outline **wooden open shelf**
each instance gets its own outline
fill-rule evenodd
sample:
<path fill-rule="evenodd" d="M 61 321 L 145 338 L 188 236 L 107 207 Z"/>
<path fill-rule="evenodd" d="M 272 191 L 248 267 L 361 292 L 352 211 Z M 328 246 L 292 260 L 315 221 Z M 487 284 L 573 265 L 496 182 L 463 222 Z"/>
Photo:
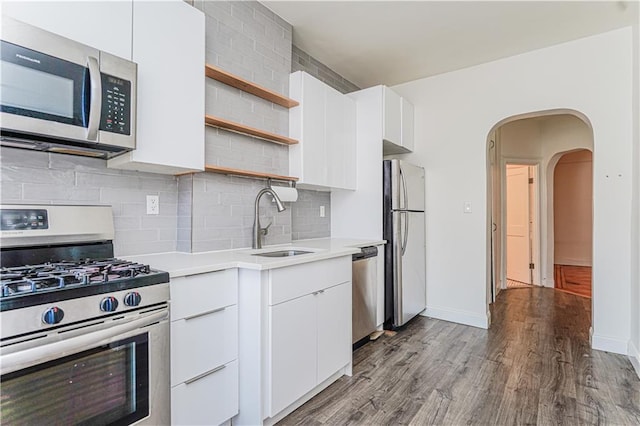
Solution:
<path fill-rule="evenodd" d="M 289 145 L 298 144 L 297 140 L 277 134 L 269 132 L 224 119 L 209 115 L 205 115 L 205 124 L 212 127 L 221 128 L 230 131 L 251 136 L 271 142 Z"/>
<path fill-rule="evenodd" d="M 295 177 L 279 175 L 267 173 L 257 172 L 246 170 L 240 169 L 230 168 L 219 166 L 209 165 L 205 165 L 205 172 L 233 175 L 240 176 L 255 178 L 259 178 L 279 180 L 284 181 L 291 181 L 293 182 L 298 181 L 299 178 Z"/>
<path fill-rule="evenodd" d="M 284 96 L 276 92 L 261 86 L 225 71 L 213 65 L 207 64 L 205 66 L 205 72 L 206 76 L 266 100 L 287 108 L 291 108 L 300 104 L 296 101 Z"/>

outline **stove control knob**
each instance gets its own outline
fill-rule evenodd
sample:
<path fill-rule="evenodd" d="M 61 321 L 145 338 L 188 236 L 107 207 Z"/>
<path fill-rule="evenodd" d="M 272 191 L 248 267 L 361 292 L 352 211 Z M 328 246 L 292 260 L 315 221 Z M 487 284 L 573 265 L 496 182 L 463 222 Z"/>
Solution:
<path fill-rule="evenodd" d="M 100 310 L 106 312 L 115 312 L 118 306 L 118 300 L 114 297 L 112 295 L 101 300 L 100 305 Z"/>
<path fill-rule="evenodd" d="M 42 318 L 43 323 L 50 325 L 57 324 L 63 319 L 64 315 L 64 311 L 57 307 L 53 307 L 45 311 Z"/>
<path fill-rule="evenodd" d="M 139 305 L 141 301 L 141 297 L 139 293 L 134 291 L 134 292 L 127 293 L 124 298 L 124 304 L 127 306 L 134 307 Z"/>

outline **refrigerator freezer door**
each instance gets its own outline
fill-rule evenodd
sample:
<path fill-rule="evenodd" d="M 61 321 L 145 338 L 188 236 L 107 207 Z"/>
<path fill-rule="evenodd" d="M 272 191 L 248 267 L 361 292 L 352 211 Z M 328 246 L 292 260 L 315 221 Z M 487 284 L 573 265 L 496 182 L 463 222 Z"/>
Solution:
<path fill-rule="evenodd" d="M 424 211 L 425 207 L 425 173 L 423 168 L 400 160 L 391 160 L 392 192 L 392 210 Z"/>
<path fill-rule="evenodd" d="M 398 211 L 393 213 L 394 231 L 394 283 L 393 287 L 394 299 L 394 316 L 393 321 L 395 326 L 401 326 L 421 312 L 426 308 L 425 228 L 425 213 Z"/>

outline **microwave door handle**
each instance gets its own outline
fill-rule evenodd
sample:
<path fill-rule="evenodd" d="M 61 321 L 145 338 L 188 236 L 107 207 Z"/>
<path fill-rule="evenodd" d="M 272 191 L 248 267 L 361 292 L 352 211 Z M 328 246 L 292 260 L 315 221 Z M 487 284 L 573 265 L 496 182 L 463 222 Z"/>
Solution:
<path fill-rule="evenodd" d="M 101 115 L 102 95 L 101 78 L 98 60 L 94 57 L 88 57 L 88 64 L 90 83 L 90 107 L 87 131 L 87 139 L 93 141 L 97 141 L 98 132 Z"/>

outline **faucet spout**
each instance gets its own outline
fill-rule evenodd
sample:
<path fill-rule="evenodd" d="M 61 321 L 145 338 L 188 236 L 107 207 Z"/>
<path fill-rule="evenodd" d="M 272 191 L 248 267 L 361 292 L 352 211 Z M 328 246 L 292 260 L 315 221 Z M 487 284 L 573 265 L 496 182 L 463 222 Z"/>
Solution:
<path fill-rule="evenodd" d="M 262 228 L 260 223 L 259 216 L 259 203 L 262 196 L 267 193 L 271 195 L 274 199 L 278 212 L 283 212 L 286 208 L 276 193 L 270 188 L 264 188 L 260 191 L 259 191 L 256 197 L 254 207 L 254 216 L 252 246 L 253 249 L 258 249 L 262 248 L 262 236 L 266 234 L 267 228 Z"/>

